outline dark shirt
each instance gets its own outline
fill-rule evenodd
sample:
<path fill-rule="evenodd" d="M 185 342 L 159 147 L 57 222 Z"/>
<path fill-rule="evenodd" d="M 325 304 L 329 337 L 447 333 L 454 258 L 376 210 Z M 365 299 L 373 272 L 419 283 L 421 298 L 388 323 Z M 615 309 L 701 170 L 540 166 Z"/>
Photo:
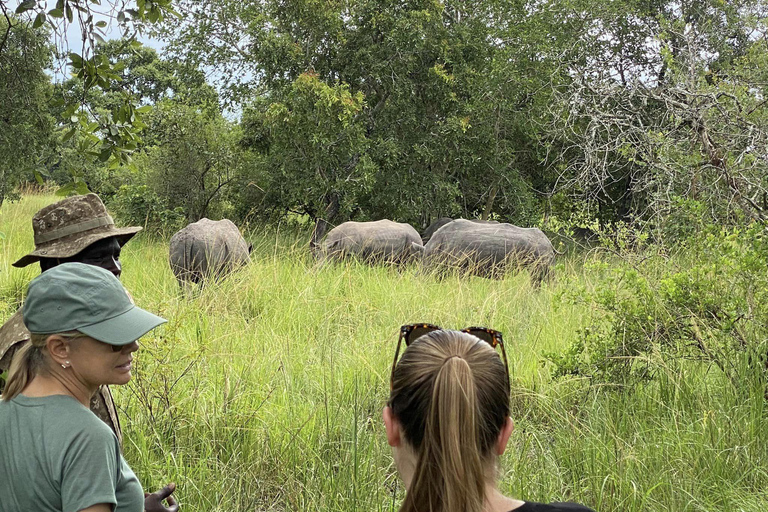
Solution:
<path fill-rule="evenodd" d="M 585 506 L 570 502 L 564 503 L 557 503 L 545 504 L 533 502 L 525 502 L 523 505 L 509 512 L 594 512 L 593 510 Z"/>

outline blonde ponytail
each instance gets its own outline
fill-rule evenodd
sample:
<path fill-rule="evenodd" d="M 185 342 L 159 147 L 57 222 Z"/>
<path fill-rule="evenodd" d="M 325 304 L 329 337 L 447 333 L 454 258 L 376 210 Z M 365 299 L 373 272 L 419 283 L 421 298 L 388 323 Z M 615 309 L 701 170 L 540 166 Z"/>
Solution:
<path fill-rule="evenodd" d="M 509 413 L 509 392 L 504 365 L 496 352 L 486 343 L 470 335 L 454 331 L 436 331 L 422 337 L 406 349 L 395 370 L 389 404 L 402 426 L 406 441 L 417 451 L 417 461 L 415 472 L 400 512 L 480 512 L 484 506 L 488 463 L 492 460 L 492 448 Z"/>
<path fill-rule="evenodd" d="M 431 404 L 425 428 L 424 439 L 411 491 L 414 498 L 414 510 L 430 510 L 480 512 L 484 504 L 485 478 L 482 455 L 478 444 L 476 390 L 472 371 L 465 359 L 454 356 L 447 359 L 438 372 L 434 381 Z"/>
<path fill-rule="evenodd" d="M 31 381 L 35 374 L 37 364 L 41 358 L 40 348 L 30 342 L 26 342 L 17 350 L 13 357 L 5 387 L 3 391 L 2 399 L 7 402 L 17 396 L 27 385 Z"/>
<path fill-rule="evenodd" d="M 44 355 L 46 343 L 51 334 L 38 334 L 32 333 L 28 342 L 24 342 L 14 355 L 11 364 L 2 397 L 3 401 L 9 401 L 17 396 L 44 367 Z M 68 331 L 54 334 L 71 342 L 83 337 L 84 335 L 78 331 Z"/>

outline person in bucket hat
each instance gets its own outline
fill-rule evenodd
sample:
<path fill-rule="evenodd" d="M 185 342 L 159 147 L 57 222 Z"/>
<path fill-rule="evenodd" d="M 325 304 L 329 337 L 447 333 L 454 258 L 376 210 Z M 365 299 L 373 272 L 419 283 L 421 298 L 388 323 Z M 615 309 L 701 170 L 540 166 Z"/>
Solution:
<path fill-rule="evenodd" d="M 122 456 L 119 443 L 114 433 L 86 408 L 99 386 L 110 384 L 122 385 L 130 381 L 134 354 L 139 348 L 138 339 L 167 320 L 136 306 L 117 278 L 110 272 L 97 266 L 80 263 L 64 263 L 44 272 L 30 283 L 23 309 L 23 320 L 31 339 L 15 354 L 0 406 L 0 432 L 3 448 L 0 452 L 0 512 L 27 510 L 50 512 L 66 510 L 96 512 L 177 512 L 179 507 L 172 495 L 176 484 L 170 484 L 156 493 L 145 495 L 137 478 Z"/>
<path fill-rule="evenodd" d="M 141 230 L 141 227 L 116 228 L 113 220 L 98 195 L 90 194 L 70 197 L 42 209 L 35 214 L 32 221 L 34 233 L 35 250 L 16 261 L 13 266 L 20 268 L 41 260 L 66 260 L 80 253 L 93 244 L 113 237 L 121 247 Z"/>
<path fill-rule="evenodd" d="M 139 227 L 117 228 L 100 198 L 95 193 L 70 197 L 43 208 L 33 216 L 32 224 L 36 249 L 12 264 L 20 268 L 38 262 L 43 272 L 67 262 L 80 262 L 103 268 L 120 277 L 122 270 L 119 260 L 121 247 L 143 228 Z M 0 373 L 8 372 L 14 353 L 31 338 L 23 322 L 21 310 L 0 327 Z M 92 398 L 91 407 L 94 413 L 112 428 L 119 440 L 122 441 L 119 419 L 108 387 L 104 386 Z"/>

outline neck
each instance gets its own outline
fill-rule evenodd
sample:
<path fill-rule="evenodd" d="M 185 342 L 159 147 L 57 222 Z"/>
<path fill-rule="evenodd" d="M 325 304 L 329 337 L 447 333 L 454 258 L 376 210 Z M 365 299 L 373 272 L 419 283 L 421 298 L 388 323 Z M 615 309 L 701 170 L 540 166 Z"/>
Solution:
<path fill-rule="evenodd" d="M 495 484 L 486 484 L 485 497 L 486 495 L 484 512 L 509 512 L 523 505 L 523 501 L 513 499 L 505 496 L 496 488 Z"/>
<path fill-rule="evenodd" d="M 42 373 L 35 376 L 22 391 L 23 395 L 31 397 L 42 397 L 56 395 L 68 395 L 73 397 L 85 406 L 89 407 L 91 397 L 97 392 L 98 387 L 89 386 L 79 381 L 74 375 L 71 369 L 60 372 L 54 371 Z"/>
<path fill-rule="evenodd" d="M 523 501 L 517 500 L 504 496 L 497 488 L 495 482 L 495 476 L 496 472 L 495 467 L 488 468 L 488 477 L 485 489 L 485 501 L 484 512 L 509 512 L 523 505 Z M 415 456 L 403 457 L 398 465 L 398 469 L 407 490 L 410 486 L 415 472 Z"/>

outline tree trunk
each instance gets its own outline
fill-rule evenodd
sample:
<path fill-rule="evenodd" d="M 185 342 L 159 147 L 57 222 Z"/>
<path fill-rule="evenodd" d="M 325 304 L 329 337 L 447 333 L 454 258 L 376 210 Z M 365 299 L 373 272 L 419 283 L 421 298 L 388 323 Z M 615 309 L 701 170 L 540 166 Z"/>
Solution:
<path fill-rule="evenodd" d="M 325 197 L 326 206 L 322 217 L 318 217 L 315 221 L 315 225 L 310 242 L 310 249 L 313 254 L 317 254 L 320 242 L 336 219 L 340 208 L 340 202 L 337 194 L 332 193 Z"/>
<path fill-rule="evenodd" d="M 485 221 L 487 220 L 492 210 L 493 205 L 495 201 L 496 196 L 498 192 L 498 184 L 494 184 L 489 192 L 489 195 L 487 200 L 485 206 L 481 219 Z"/>

